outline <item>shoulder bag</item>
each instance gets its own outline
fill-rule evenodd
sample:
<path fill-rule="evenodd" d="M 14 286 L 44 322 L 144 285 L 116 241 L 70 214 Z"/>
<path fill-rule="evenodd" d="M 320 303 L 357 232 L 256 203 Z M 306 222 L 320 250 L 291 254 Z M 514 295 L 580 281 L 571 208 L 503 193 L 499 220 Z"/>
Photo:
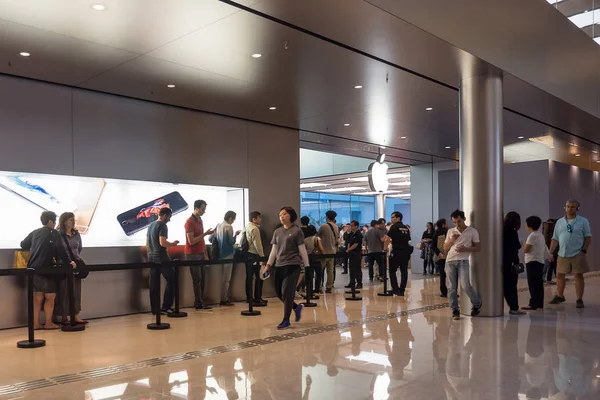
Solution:
<path fill-rule="evenodd" d="M 80 278 L 80 279 L 84 279 L 88 277 L 89 273 L 89 269 L 85 263 L 81 258 L 77 259 L 75 258 L 71 248 L 69 244 L 65 233 L 61 233 L 61 235 L 65 244 L 67 251 L 69 255 L 70 259 L 76 263 L 76 267 L 73 271 L 73 274 Z"/>

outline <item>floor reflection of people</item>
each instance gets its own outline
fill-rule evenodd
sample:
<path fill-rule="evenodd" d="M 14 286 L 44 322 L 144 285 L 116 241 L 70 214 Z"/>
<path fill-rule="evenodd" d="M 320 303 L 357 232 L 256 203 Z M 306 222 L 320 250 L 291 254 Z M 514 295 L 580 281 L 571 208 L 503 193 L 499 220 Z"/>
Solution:
<path fill-rule="evenodd" d="M 471 357 L 473 350 L 473 344 L 470 337 L 468 342 L 463 345 L 463 324 L 455 323 L 450 326 L 448 338 L 448 346 L 445 369 L 447 382 L 446 388 L 446 395 L 448 400 L 467 400 L 474 399 L 472 392 L 472 387 L 470 382 L 471 374 Z"/>
<path fill-rule="evenodd" d="M 414 338 L 408 322 L 408 317 L 404 316 L 399 319 L 393 318 L 389 320 L 389 325 L 392 342 L 391 347 L 389 341 L 385 341 L 385 346 L 389 361 L 392 367 L 392 373 L 391 378 L 395 380 L 402 380 L 404 377 L 404 370 L 410 363 L 412 356 L 411 342 L 414 342 Z"/>
<path fill-rule="evenodd" d="M 236 379 L 238 379 L 238 375 L 235 369 L 235 363 L 237 356 L 234 354 L 223 354 L 214 360 L 214 364 L 212 370 L 212 375 L 220 387 L 226 394 L 228 400 L 238 400 L 240 397 L 236 390 Z"/>
<path fill-rule="evenodd" d="M 551 382 L 552 361 L 550 353 L 548 349 L 546 332 L 548 331 L 545 321 L 545 316 L 543 313 L 538 316 L 532 317 L 528 333 L 524 359 L 525 369 L 525 374 L 528 385 L 526 396 L 529 399 L 540 399 L 548 397 L 549 389 L 549 382 Z"/>
<path fill-rule="evenodd" d="M 556 336 L 558 364 L 554 370 L 554 379 L 557 388 L 560 392 L 549 398 L 565 398 L 569 400 L 590 399 L 588 395 L 591 385 L 591 377 L 590 372 L 593 367 L 592 363 L 593 355 L 589 353 L 597 350 L 597 343 L 585 343 L 582 337 L 583 329 L 572 325 L 567 330 L 566 323 L 567 316 L 562 313 L 557 313 L 557 325 Z"/>
<path fill-rule="evenodd" d="M 361 344 L 364 340 L 364 335 L 362 323 L 358 323 L 350 327 L 351 341 L 351 352 L 353 356 L 359 356 L 361 349 Z M 346 307 L 344 310 L 349 323 L 355 320 L 362 320 L 362 315 L 361 310 L 350 310 Z"/>
<path fill-rule="evenodd" d="M 303 395 L 302 366 L 302 361 L 303 346 L 300 346 L 292 341 L 288 343 L 284 342 L 273 345 L 266 349 L 261 350 L 264 355 L 264 360 L 254 365 L 251 382 L 253 383 L 251 397 L 253 399 L 269 400 L 292 399 L 302 399 Z"/>
<path fill-rule="evenodd" d="M 518 400 L 520 386 L 519 382 L 521 377 L 519 372 L 521 363 L 519 356 L 518 346 L 519 326 L 518 318 L 512 317 L 505 324 L 502 336 L 501 360 L 500 364 L 501 372 L 501 385 L 503 397 L 509 400 Z"/>

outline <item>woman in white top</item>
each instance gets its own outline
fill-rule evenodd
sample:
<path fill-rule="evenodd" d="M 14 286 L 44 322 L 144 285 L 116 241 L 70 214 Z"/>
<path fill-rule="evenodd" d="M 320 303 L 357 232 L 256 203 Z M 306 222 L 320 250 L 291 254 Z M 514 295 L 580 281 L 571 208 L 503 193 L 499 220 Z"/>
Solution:
<path fill-rule="evenodd" d="M 536 216 L 532 216 L 526 219 L 527 230 L 530 234 L 527 239 L 524 247 L 525 259 L 528 283 L 530 294 L 529 306 L 522 308 L 525 310 L 531 310 L 542 309 L 544 304 L 544 290 L 543 281 L 544 261 L 549 257 L 549 252 L 543 234 L 538 230 L 542 224 L 541 219 Z"/>

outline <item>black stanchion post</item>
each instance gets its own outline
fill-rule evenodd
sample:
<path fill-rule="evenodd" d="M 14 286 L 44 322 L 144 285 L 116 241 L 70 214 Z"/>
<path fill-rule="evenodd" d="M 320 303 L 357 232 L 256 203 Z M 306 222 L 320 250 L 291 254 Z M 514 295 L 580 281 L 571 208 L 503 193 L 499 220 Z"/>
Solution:
<path fill-rule="evenodd" d="M 392 293 L 388 292 L 387 287 L 388 276 L 389 262 L 389 258 L 386 251 L 383 257 L 385 261 L 383 283 L 384 283 L 383 287 L 383 291 L 382 293 L 378 293 L 378 296 L 383 296 L 388 297 L 393 295 Z"/>
<path fill-rule="evenodd" d="M 241 311 L 241 315 L 246 316 L 256 316 L 261 315 L 261 312 L 253 309 L 254 301 L 253 289 L 252 285 L 253 281 L 253 260 L 246 258 L 245 262 L 246 266 L 246 290 L 247 296 L 248 310 Z"/>
<path fill-rule="evenodd" d="M 168 314 L 168 318 L 183 318 L 188 316 L 187 312 L 180 311 L 180 307 L 179 284 L 179 266 L 173 266 L 174 270 L 174 306 L 175 308 L 173 313 Z"/>
<path fill-rule="evenodd" d="M 160 293 L 161 289 L 160 278 L 160 268 L 162 268 L 162 264 L 157 263 L 150 267 L 150 274 L 152 274 L 152 268 L 158 268 L 157 278 L 154 283 L 155 287 L 155 303 L 156 309 L 154 310 L 156 314 L 156 319 L 154 323 L 147 324 L 147 329 L 152 330 L 164 330 L 170 328 L 170 323 L 161 323 L 161 307 L 160 302 L 161 298 Z"/>
<path fill-rule="evenodd" d="M 20 341 L 16 344 L 18 348 L 37 348 L 42 347 L 46 345 L 46 341 L 44 340 L 34 338 L 34 294 L 33 281 L 34 269 L 27 269 L 27 294 L 28 298 L 27 302 L 28 308 L 28 339 L 26 340 Z"/>
<path fill-rule="evenodd" d="M 77 323 L 75 319 L 75 312 L 74 289 L 74 285 L 73 278 L 74 280 L 73 270 L 69 264 L 66 268 L 68 268 L 66 273 L 67 287 L 67 294 L 69 302 L 69 306 L 70 324 L 61 326 L 61 331 L 66 332 L 77 332 L 85 330 L 85 325 Z"/>
<path fill-rule="evenodd" d="M 313 285 L 314 271 L 312 266 L 307 266 L 309 267 L 305 267 L 305 275 L 306 291 L 305 302 L 303 305 L 306 307 L 316 307 L 318 303 L 313 303 L 309 300 L 313 299 L 312 293 L 313 289 Z"/>
<path fill-rule="evenodd" d="M 349 297 L 344 298 L 350 301 L 358 301 L 362 300 L 362 297 L 357 297 L 356 294 L 361 292 L 357 291 L 356 290 L 356 278 L 355 276 L 351 283 L 351 289 L 350 291 L 346 291 L 347 294 L 351 294 L 353 296 Z M 349 260 L 350 260 L 350 255 L 348 255 L 347 259 L 348 267 L 351 268 Z M 351 276 L 354 275 L 353 273 Z M 362 269 L 361 272 L 362 274 Z"/>

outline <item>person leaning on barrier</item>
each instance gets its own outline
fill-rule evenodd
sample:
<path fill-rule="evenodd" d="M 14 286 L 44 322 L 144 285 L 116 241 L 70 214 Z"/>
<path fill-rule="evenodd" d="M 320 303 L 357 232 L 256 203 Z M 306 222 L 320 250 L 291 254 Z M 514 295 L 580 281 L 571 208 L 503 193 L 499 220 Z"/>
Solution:
<path fill-rule="evenodd" d="M 184 252 L 186 260 L 204 260 L 208 259 L 205 241 L 205 237 L 213 234 L 215 232 L 211 229 L 204 231 L 202 217 L 205 213 L 208 204 L 203 200 L 196 200 L 194 203 L 194 210 L 191 216 L 187 219 L 185 224 L 186 240 L 185 248 Z M 196 310 L 210 310 L 213 308 L 204 304 L 203 296 L 205 287 L 206 269 L 205 265 L 189 266 L 193 283 L 194 293 L 194 306 Z"/>
<path fill-rule="evenodd" d="M 170 220 L 172 215 L 172 210 L 167 207 L 160 209 L 158 220 L 155 221 L 148 227 L 146 244 L 148 253 L 148 261 L 152 263 L 162 263 L 170 261 L 167 248 L 179 245 L 178 239 L 172 242 L 168 241 L 168 229 L 167 224 Z M 169 314 L 175 312 L 172 308 L 174 300 L 174 268 L 170 265 L 163 265 L 160 267 L 150 269 L 150 299 L 152 312 L 155 316 L 159 305 L 155 301 L 157 286 L 160 287 L 160 275 L 162 274 L 166 281 L 166 285 L 163 298 L 163 303 L 160 312 L 164 314 Z"/>
<path fill-rule="evenodd" d="M 41 215 L 41 222 L 43 227 L 37 229 L 30 233 L 20 244 L 22 249 L 30 251 L 30 258 L 27 267 L 34 270 L 43 269 L 48 269 L 57 266 L 61 261 L 63 265 L 71 265 L 72 268 L 76 268 L 75 262 L 70 261 L 61 240 L 60 234 L 55 229 L 56 221 L 57 217 L 55 213 L 50 211 L 44 211 Z M 53 314 L 58 282 L 58 275 L 45 275 L 36 273 L 33 278 L 34 294 L 34 329 L 57 329 L 60 327 L 52 323 L 51 319 Z M 40 323 L 40 311 L 43 302 L 46 317 L 45 326 Z"/>
<path fill-rule="evenodd" d="M 267 300 L 263 299 L 262 296 L 263 281 L 260 277 L 260 267 L 265 263 L 257 261 L 257 260 L 264 257 L 264 252 L 260 228 L 262 217 L 261 213 L 257 211 L 252 211 L 249 216 L 250 221 L 245 228 L 245 236 L 248 243 L 248 258 L 252 263 L 252 273 L 255 278 L 255 285 L 253 297 L 251 293 L 247 293 L 247 299 L 253 298 L 253 302 L 257 304 L 263 305 L 267 304 Z"/>

